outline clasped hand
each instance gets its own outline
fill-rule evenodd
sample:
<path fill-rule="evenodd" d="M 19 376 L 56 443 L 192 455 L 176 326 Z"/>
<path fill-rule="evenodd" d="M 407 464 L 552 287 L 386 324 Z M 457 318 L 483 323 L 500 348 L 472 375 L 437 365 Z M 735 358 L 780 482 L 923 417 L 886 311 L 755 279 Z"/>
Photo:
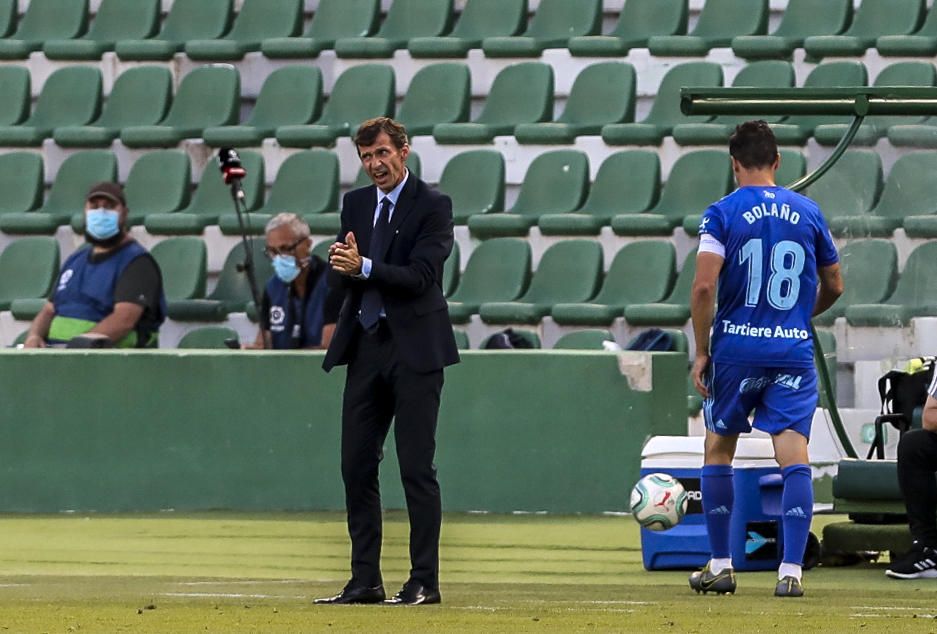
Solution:
<path fill-rule="evenodd" d="M 329 248 L 329 262 L 333 269 L 341 274 L 353 276 L 360 274 L 362 261 L 358 249 L 356 239 L 353 232 L 348 232 L 345 238 L 345 242 L 335 242 Z"/>

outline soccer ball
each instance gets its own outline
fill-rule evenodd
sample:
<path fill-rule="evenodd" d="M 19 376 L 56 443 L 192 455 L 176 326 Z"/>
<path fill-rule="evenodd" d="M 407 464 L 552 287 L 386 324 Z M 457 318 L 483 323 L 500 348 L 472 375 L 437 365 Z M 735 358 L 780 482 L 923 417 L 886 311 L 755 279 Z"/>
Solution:
<path fill-rule="evenodd" d="M 636 520 L 645 528 L 656 531 L 667 530 L 678 524 L 685 515 L 688 502 L 688 496 L 682 484 L 676 479 L 666 473 L 654 473 L 645 476 L 639 480 L 632 490 L 630 498 L 630 509 Z"/>

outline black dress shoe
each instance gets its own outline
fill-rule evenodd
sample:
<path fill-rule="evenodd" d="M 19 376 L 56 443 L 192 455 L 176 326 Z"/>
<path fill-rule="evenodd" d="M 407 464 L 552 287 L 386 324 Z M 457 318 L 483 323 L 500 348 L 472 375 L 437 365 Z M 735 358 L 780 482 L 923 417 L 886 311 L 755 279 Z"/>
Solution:
<path fill-rule="evenodd" d="M 314 604 L 371 604 L 383 602 L 386 596 L 383 586 L 379 585 L 371 587 L 365 586 L 353 586 L 349 584 L 337 595 L 331 597 L 319 598 L 314 600 Z"/>
<path fill-rule="evenodd" d="M 418 581 L 409 580 L 395 596 L 383 602 L 388 605 L 418 605 L 439 604 L 441 601 L 441 596 L 438 589 L 425 587 Z"/>

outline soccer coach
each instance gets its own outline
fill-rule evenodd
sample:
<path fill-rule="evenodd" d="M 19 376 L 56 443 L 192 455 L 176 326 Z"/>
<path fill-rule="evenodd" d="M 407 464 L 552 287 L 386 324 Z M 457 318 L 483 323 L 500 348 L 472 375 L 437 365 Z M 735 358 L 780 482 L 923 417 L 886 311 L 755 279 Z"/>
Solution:
<path fill-rule="evenodd" d="M 359 158 L 373 185 L 349 192 L 343 199 L 340 234 L 329 251 L 333 282 L 344 295 L 342 309 L 322 367 L 327 371 L 336 365 L 348 364 L 342 415 L 341 466 L 346 495 L 347 523 L 352 546 L 350 581 L 338 595 L 315 601 L 328 604 L 375 603 L 386 600 L 379 564 L 382 538 L 382 512 L 378 479 L 383 444 L 393 418 L 395 441 L 410 523 L 410 576 L 399 592 L 385 603 L 410 605 L 440 603 L 438 573 L 441 502 L 434 460 L 436 426 L 445 366 L 457 363 L 459 358 L 441 282 L 444 263 L 454 245 L 451 198 L 435 190 L 407 170 L 405 163 L 410 150 L 405 128 L 391 118 L 381 117 L 362 123 L 354 139 Z"/>

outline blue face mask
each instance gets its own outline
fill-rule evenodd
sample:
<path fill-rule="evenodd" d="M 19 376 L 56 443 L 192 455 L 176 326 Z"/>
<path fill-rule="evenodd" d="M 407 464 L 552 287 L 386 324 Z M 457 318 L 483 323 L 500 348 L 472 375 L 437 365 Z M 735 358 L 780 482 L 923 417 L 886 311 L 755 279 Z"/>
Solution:
<path fill-rule="evenodd" d="M 86 211 L 86 231 L 94 238 L 100 240 L 105 240 L 116 236 L 120 230 L 119 222 L 120 216 L 118 211 L 102 208 L 97 208 Z"/>
<path fill-rule="evenodd" d="M 277 255 L 273 258 L 272 263 L 277 277 L 283 282 L 288 284 L 297 278 L 301 271 L 301 267 L 297 263 L 295 256 Z"/>

